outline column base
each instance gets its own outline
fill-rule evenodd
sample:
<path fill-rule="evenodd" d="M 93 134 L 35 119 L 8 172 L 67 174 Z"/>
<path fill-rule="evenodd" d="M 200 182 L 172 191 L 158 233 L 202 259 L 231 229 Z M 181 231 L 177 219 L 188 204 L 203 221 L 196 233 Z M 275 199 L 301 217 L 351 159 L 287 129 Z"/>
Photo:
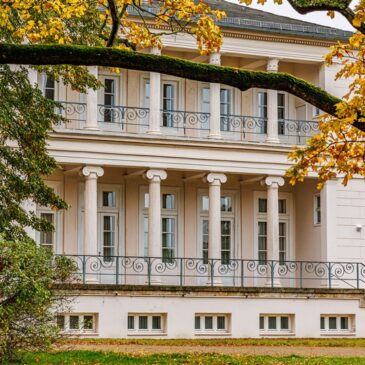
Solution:
<path fill-rule="evenodd" d="M 156 135 L 160 135 L 163 133 L 159 130 L 147 130 L 146 133 L 149 134 Z"/>
<path fill-rule="evenodd" d="M 275 279 L 274 278 L 273 285 L 271 280 L 269 280 L 265 283 L 265 287 L 273 287 L 278 288 L 282 287 L 281 283 L 279 279 Z"/>
<path fill-rule="evenodd" d="M 270 143 L 280 143 L 280 140 L 277 138 L 267 138 L 265 141 L 265 142 Z"/>
<path fill-rule="evenodd" d="M 209 134 L 208 137 L 210 139 L 222 139 L 222 138 L 221 134 Z"/>

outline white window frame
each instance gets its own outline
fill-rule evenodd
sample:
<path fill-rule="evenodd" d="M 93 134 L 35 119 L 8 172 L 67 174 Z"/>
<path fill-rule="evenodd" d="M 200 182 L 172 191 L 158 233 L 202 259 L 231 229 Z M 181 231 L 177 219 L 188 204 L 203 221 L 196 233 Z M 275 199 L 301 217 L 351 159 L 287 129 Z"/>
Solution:
<path fill-rule="evenodd" d="M 232 222 L 231 227 L 231 250 L 230 259 L 237 259 L 240 257 L 239 246 L 238 242 L 240 242 L 239 231 L 239 226 L 236 222 L 240 222 L 239 199 L 239 192 L 232 190 L 221 190 L 221 197 L 230 197 L 232 204 L 232 212 L 221 212 L 221 221 L 225 221 L 228 220 Z M 198 218 L 197 233 L 197 258 L 203 258 L 203 242 L 202 238 L 203 228 L 203 221 L 209 219 L 209 210 L 203 210 L 202 204 L 202 200 L 204 196 L 209 197 L 209 191 L 205 189 L 199 189 L 197 196 L 197 213 Z"/>
<path fill-rule="evenodd" d="M 231 313 L 195 313 L 194 318 L 193 326 L 194 330 L 194 335 L 198 336 L 206 335 L 213 336 L 231 335 Z M 205 329 L 205 317 L 212 317 L 212 329 Z M 218 329 L 218 317 L 225 317 L 225 329 Z M 196 327 L 196 319 L 198 316 L 200 319 L 200 327 L 198 330 Z"/>
<path fill-rule="evenodd" d="M 61 327 L 60 329 L 61 333 L 64 333 L 70 335 L 96 335 L 98 331 L 98 313 L 59 313 L 61 314 L 57 314 L 56 319 L 55 318 L 57 324 L 57 317 L 62 316 L 64 319 L 64 325 L 63 330 Z M 85 317 L 90 316 L 92 317 L 92 329 L 88 329 L 82 328 L 81 324 L 78 329 L 71 329 L 70 326 L 70 317 L 72 316 L 78 316 L 79 318 L 79 324 L 80 324 L 84 323 L 85 319 Z"/>
<path fill-rule="evenodd" d="M 38 81 L 40 86 L 41 84 L 41 91 L 43 95 L 44 97 L 45 95 L 46 78 L 49 76 L 45 73 L 38 73 Z M 60 96 L 59 87 L 59 82 L 56 80 L 54 80 L 54 101 L 59 101 L 59 96 Z M 64 100 L 60 100 L 61 101 L 66 101 Z"/>
<path fill-rule="evenodd" d="M 121 99 L 121 88 L 120 84 L 121 84 L 120 76 L 115 74 L 102 74 L 97 78 L 104 86 L 106 79 L 114 80 L 115 84 L 114 101 L 114 105 L 105 105 L 104 102 L 105 94 L 105 90 L 102 86 L 98 91 L 98 121 L 106 125 L 111 125 L 111 126 L 115 123 L 119 122 L 119 124 L 123 122 L 122 118 L 118 121 L 119 112 L 115 113 L 116 117 L 115 117 L 113 112 L 111 114 L 111 121 L 105 121 L 105 114 L 100 113 L 99 105 L 102 105 L 104 112 L 109 107 L 112 111 L 113 107 L 122 106 Z"/>
<path fill-rule="evenodd" d="M 278 200 L 286 200 L 286 214 L 279 214 L 279 222 L 286 223 L 287 238 L 286 247 L 286 261 L 291 261 L 295 257 L 295 253 L 294 236 L 295 238 L 294 225 L 295 220 L 292 193 L 283 193 L 279 192 Z M 267 213 L 262 213 L 258 211 L 259 205 L 258 203 L 259 199 L 267 199 L 267 193 L 264 191 L 254 191 L 254 228 L 253 230 L 255 239 L 254 240 L 254 259 L 257 260 L 259 259 L 258 254 L 258 222 L 267 222 Z"/>
<path fill-rule="evenodd" d="M 321 225 L 322 217 L 321 203 L 322 203 L 321 195 L 320 193 L 316 193 L 313 197 L 313 222 L 315 226 L 319 226 Z M 318 221 L 318 212 L 319 214 L 320 219 Z M 318 207 L 318 197 L 319 199 L 319 203 L 320 203 Z"/>
<path fill-rule="evenodd" d="M 295 325 L 295 315 L 286 313 L 281 314 L 267 313 L 259 313 L 259 334 L 262 336 L 283 336 L 294 335 Z M 281 317 L 288 317 L 288 329 L 281 329 Z M 276 318 L 276 329 L 269 329 L 269 318 L 272 317 Z M 260 328 L 261 326 L 261 317 L 264 321 L 264 328 Z"/>
<path fill-rule="evenodd" d="M 102 255 L 103 252 L 101 242 L 102 244 L 102 226 L 101 219 L 102 215 L 118 215 L 117 222 L 118 231 L 116 235 L 116 240 L 115 255 L 119 256 L 124 254 L 124 236 L 123 232 L 125 231 L 124 223 L 123 219 L 124 215 L 124 198 L 123 200 L 125 186 L 120 184 L 111 184 L 97 183 L 97 223 L 98 237 L 97 235 L 98 243 L 98 254 Z M 84 211 L 85 207 L 84 200 L 84 193 L 85 185 L 83 181 L 82 183 L 79 183 L 78 194 L 78 254 L 83 254 L 84 250 Z M 102 200 L 102 191 L 114 191 L 116 195 L 115 199 L 116 203 L 116 207 L 103 207 Z"/>
<path fill-rule="evenodd" d="M 169 187 L 161 186 L 161 223 L 161 244 L 162 242 L 162 218 L 175 218 L 175 257 L 180 257 L 182 253 L 183 248 L 181 243 L 183 242 L 183 218 L 182 209 L 180 188 L 173 187 Z M 141 186 L 139 194 L 139 223 L 139 256 L 148 257 L 148 233 L 146 236 L 144 220 L 147 219 L 148 221 L 148 207 L 145 207 L 144 202 L 145 196 L 149 191 L 148 186 Z M 175 209 L 163 209 L 163 204 L 162 200 L 164 194 L 175 194 Z M 147 239 L 147 242 L 144 240 Z M 162 251 L 161 256 L 162 258 Z"/>
<path fill-rule="evenodd" d="M 348 335 L 355 335 L 356 332 L 355 319 L 356 318 L 354 314 L 321 314 L 320 317 L 320 334 L 321 336 Z M 332 317 L 336 318 L 336 329 L 329 329 L 329 318 Z M 341 319 L 342 317 L 346 317 L 348 321 L 348 328 L 346 329 L 341 329 Z M 325 318 L 324 319 L 325 328 L 321 330 L 321 318 Z"/>
<path fill-rule="evenodd" d="M 63 241 L 63 223 L 64 215 L 63 211 L 57 211 L 53 210 L 49 207 L 37 206 L 36 209 L 36 214 L 40 219 L 41 214 L 44 213 L 49 214 L 49 213 L 54 215 L 54 227 L 55 229 L 53 233 L 54 242 L 53 249 L 53 253 L 57 254 L 62 253 L 62 249 L 61 249 Z M 46 183 L 49 187 L 53 188 L 55 192 L 58 196 L 63 197 L 63 189 L 62 182 L 46 181 Z M 38 244 L 40 244 L 40 232 L 35 230 L 35 239 Z"/>
<path fill-rule="evenodd" d="M 127 334 L 129 336 L 156 336 L 167 335 L 167 313 L 143 313 L 133 312 L 127 314 L 127 324 L 126 322 Z M 147 317 L 147 329 L 139 329 L 139 317 Z M 152 329 L 153 321 L 153 317 L 160 317 L 160 321 L 161 327 L 160 329 Z M 134 329 L 127 328 L 129 327 L 129 317 L 134 317 Z"/>

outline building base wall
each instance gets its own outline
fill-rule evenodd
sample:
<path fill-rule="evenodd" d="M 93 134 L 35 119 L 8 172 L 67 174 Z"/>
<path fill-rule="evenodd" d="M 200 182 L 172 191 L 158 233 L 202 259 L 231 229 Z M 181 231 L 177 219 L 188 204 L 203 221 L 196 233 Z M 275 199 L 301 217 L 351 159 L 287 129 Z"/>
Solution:
<path fill-rule="evenodd" d="M 325 337 L 365 337 L 365 321 L 364 292 L 360 290 L 288 290 L 279 288 L 275 289 L 244 289 L 228 290 L 221 288 L 181 289 L 135 288 L 121 289 L 117 287 L 106 289 L 87 289 L 67 290 L 68 295 L 74 296 L 70 313 L 95 314 L 95 332 L 80 334 L 88 337 L 111 338 L 246 338 L 279 337 L 318 338 Z M 148 317 L 150 328 L 153 315 L 161 317 L 161 330 L 138 331 L 139 316 Z M 212 317 L 214 329 L 204 330 L 205 317 Z M 225 317 L 225 330 L 217 329 L 218 316 Z M 134 329 L 128 329 L 129 316 L 134 316 Z M 271 319 L 271 327 L 276 320 L 277 329 L 269 329 L 269 316 L 277 320 Z M 200 317 L 201 329 L 196 330 L 196 316 Z M 324 324 L 327 328 L 321 330 L 321 316 L 326 318 Z M 288 317 L 288 330 L 285 321 L 281 323 L 281 317 Z M 330 318 L 337 318 L 336 329 L 329 329 L 336 321 Z M 260 316 L 263 317 L 261 327 L 266 327 L 260 329 Z M 279 329 L 282 324 L 285 328 Z"/>

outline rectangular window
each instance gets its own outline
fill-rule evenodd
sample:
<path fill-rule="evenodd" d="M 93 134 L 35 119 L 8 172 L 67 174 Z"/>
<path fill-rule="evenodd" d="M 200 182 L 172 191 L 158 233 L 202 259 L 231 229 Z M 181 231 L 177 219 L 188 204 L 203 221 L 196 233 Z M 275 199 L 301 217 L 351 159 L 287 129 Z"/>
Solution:
<path fill-rule="evenodd" d="M 263 198 L 259 198 L 258 201 L 258 212 L 261 213 L 267 213 L 267 199 Z"/>
<path fill-rule="evenodd" d="M 164 83 L 163 86 L 163 96 L 162 100 L 163 106 L 162 104 L 163 114 L 163 127 L 174 127 L 174 121 L 173 112 L 175 108 L 175 85 L 173 84 Z"/>
<path fill-rule="evenodd" d="M 103 207 L 116 207 L 116 193 L 113 191 L 103 191 L 102 195 L 103 203 Z"/>
<path fill-rule="evenodd" d="M 207 212 L 209 209 L 209 197 L 207 196 L 202 196 L 202 208 L 201 210 L 205 212 Z"/>
<path fill-rule="evenodd" d="M 148 316 L 140 316 L 138 317 L 139 321 L 139 330 L 147 330 L 148 328 Z"/>
<path fill-rule="evenodd" d="M 228 220 L 222 220 L 221 223 L 221 256 L 222 264 L 229 264 L 231 256 L 231 252 L 232 230 L 232 221 Z"/>
<path fill-rule="evenodd" d="M 207 87 L 205 87 L 201 89 L 201 93 L 202 107 L 202 113 L 205 113 L 209 114 L 210 112 L 210 89 Z"/>
<path fill-rule="evenodd" d="M 162 208 L 165 209 L 175 209 L 175 194 L 162 194 Z"/>
<path fill-rule="evenodd" d="M 79 323 L 79 316 L 77 315 L 70 315 L 69 318 L 69 328 L 72 330 L 79 330 L 80 326 L 79 325 L 80 321 Z"/>
<path fill-rule="evenodd" d="M 94 319 L 92 315 L 84 315 L 83 318 L 83 329 L 86 330 L 93 330 L 94 328 Z"/>
<path fill-rule="evenodd" d="M 315 194 L 314 197 L 314 224 L 318 225 L 321 224 L 321 199 L 320 194 Z"/>
<path fill-rule="evenodd" d="M 286 333 L 291 332 L 293 327 L 294 315 L 283 315 L 265 314 L 261 314 L 259 318 L 259 326 L 260 332 L 265 333 L 269 332 L 270 334 L 281 333 Z"/>
<path fill-rule="evenodd" d="M 220 91 L 220 104 L 221 124 L 221 131 L 229 131 L 231 130 L 229 121 L 229 117 L 231 114 L 231 90 L 222 88 Z"/>
<path fill-rule="evenodd" d="M 257 101 L 258 113 L 258 117 L 259 117 L 261 121 L 260 126 L 260 133 L 265 134 L 267 133 L 267 92 L 258 92 L 257 97 L 258 95 Z"/>
<path fill-rule="evenodd" d="M 104 81 L 104 93 L 103 100 L 104 108 L 103 117 L 104 117 L 103 121 L 107 123 L 110 123 L 115 122 L 115 119 L 113 106 L 115 106 L 116 98 L 116 81 L 115 79 L 105 78 Z"/>
<path fill-rule="evenodd" d="M 53 252 L 54 252 L 55 235 L 54 231 L 50 230 L 52 231 L 41 231 L 40 234 L 40 240 L 39 242 L 41 247 L 45 248 Z M 54 226 L 55 222 L 54 220 L 55 216 L 54 213 L 41 213 L 40 216 L 41 219 L 45 220 L 50 223 Z"/>
<path fill-rule="evenodd" d="M 146 334 L 153 334 L 164 333 L 165 329 L 166 318 L 166 314 L 138 314 L 128 313 L 128 319 L 127 326 L 130 335 L 141 333 Z M 138 325 L 138 328 L 135 326 Z"/>
<path fill-rule="evenodd" d="M 161 316 L 152 316 L 152 329 L 155 330 L 161 330 Z"/>
<path fill-rule="evenodd" d="M 63 331 L 65 330 L 65 316 L 63 315 L 57 315 L 56 320 L 57 325 L 60 330 Z"/>
<path fill-rule="evenodd" d="M 134 318 L 136 317 L 132 316 L 128 316 L 128 330 L 133 330 L 135 329 Z"/>
<path fill-rule="evenodd" d="M 55 100 L 55 81 L 53 77 L 46 74 L 44 74 L 43 77 L 43 93 L 45 97 L 51 100 Z"/>
<path fill-rule="evenodd" d="M 206 219 L 205 218 L 202 222 L 202 243 L 203 259 L 203 263 L 206 264 L 208 263 L 208 246 L 209 238 L 208 240 L 209 234 L 208 236 L 209 228 L 209 221 Z"/>
<path fill-rule="evenodd" d="M 213 328 L 213 317 L 211 316 L 206 316 L 205 319 L 205 329 L 208 330 L 212 330 Z"/>
<path fill-rule="evenodd" d="M 162 218 L 162 254 L 163 260 L 164 262 L 168 262 L 175 257 L 175 246 L 176 239 L 175 241 L 176 229 L 176 223 L 175 218 Z"/>
<path fill-rule="evenodd" d="M 102 228 L 103 240 L 103 251 L 104 261 L 105 261 L 109 262 L 113 260 L 113 256 L 115 256 L 116 229 L 116 216 L 114 215 L 103 215 L 102 220 L 103 224 Z"/>
<path fill-rule="evenodd" d="M 336 334 L 345 332 L 350 333 L 355 333 L 355 327 L 354 325 L 355 321 L 355 315 L 321 315 L 320 320 L 320 328 L 322 335 L 327 333 L 332 334 Z"/>
<path fill-rule="evenodd" d="M 287 244 L 287 232 L 286 223 L 284 222 L 279 222 L 279 261 L 280 265 L 284 265 L 286 260 Z"/>
<path fill-rule="evenodd" d="M 286 214 L 287 212 L 287 205 L 286 207 L 287 200 L 285 199 L 279 199 L 278 204 L 279 215 L 280 214 Z"/>
<path fill-rule="evenodd" d="M 262 221 L 258 223 L 258 256 L 259 264 L 266 264 L 267 258 L 267 223 Z"/>
<path fill-rule="evenodd" d="M 217 330 L 225 330 L 226 328 L 226 317 L 224 316 L 218 316 L 217 319 Z"/>
<path fill-rule="evenodd" d="M 206 333 L 220 332 L 218 333 L 228 332 L 230 316 L 230 314 L 196 314 L 195 316 L 194 327 L 197 332 L 201 333 L 208 332 Z"/>
<path fill-rule="evenodd" d="M 278 134 L 280 135 L 284 135 L 285 133 L 285 120 L 284 122 L 285 116 L 285 94 L 281 93 L 278 93 L 277 96 L 277 104 L 278 126 Z"/>
<path fill-rule="evenodd" d="M 221 199 L 221 212 L 232 212 L 232 197 L 228 196 L 222 196 Z"/>

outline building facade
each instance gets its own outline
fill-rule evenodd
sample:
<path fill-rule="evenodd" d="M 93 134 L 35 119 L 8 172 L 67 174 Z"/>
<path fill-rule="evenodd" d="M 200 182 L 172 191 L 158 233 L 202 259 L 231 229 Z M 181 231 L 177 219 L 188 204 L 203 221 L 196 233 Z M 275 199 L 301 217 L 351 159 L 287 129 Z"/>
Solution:
<path fill-rule="evenodd" d="M 90 71 L 102 82 L 103 88 L 82 95 L 43 75 L 32 72 L 31 77 L 47 97 L 63 102 L 62 114 L 70 120 L 67 124 L 56 126 L 49 139 L 49 150 L 61 167 L 46 181 L 70 206 L 68 210 L 60 212 L 28 203 L 27 208 L 54 223 L 55 232 L 28 232 L 41 245 L 52 249 L 55 254 L 73 257 L 79 268 L 79 280 L 69 285 L 68 294 L 75 297 L 70 313 L 59 313 L 57 320 L 62 329 L 71 335 L 126 338 L 155 336 L 172 338 L 292 336 L 301 337 L 344 336 L 365 337 L 364 289 L 365 285 L 365 187 L 362 180 L 353 180 L 346 189 L 337 180 L 329 181 L 320 193 L 316 188 L 316 176 L 312 175 L 296 186 L 290 186 L 283 175 L 290 165 L 287 156 L 294 145 L 304 145 L 307 139 L 317 133 L 320 110 L 289 94 L 271 90 L 253 89 L 243 92 L 225 85 L 205 83 L 158 74 L 125 70 L 115 73 L 103 68 L 89 67 Z M 222 24 L 225 40 L 220 54 L 201 56 L 196 52 L 193 38 L 185 34 L 163 37 L 163 54 L 200 62 L 248 69 L 287 72 L 315 84 L 341 98 L 348 85 L 333 80 L 339 66 L 324 67 L 323 57 L 332 43 L 349 35 L 343 31 L 285 18 L 220 1 L 212 5 L 224 7 L 229 15 Z"/>

